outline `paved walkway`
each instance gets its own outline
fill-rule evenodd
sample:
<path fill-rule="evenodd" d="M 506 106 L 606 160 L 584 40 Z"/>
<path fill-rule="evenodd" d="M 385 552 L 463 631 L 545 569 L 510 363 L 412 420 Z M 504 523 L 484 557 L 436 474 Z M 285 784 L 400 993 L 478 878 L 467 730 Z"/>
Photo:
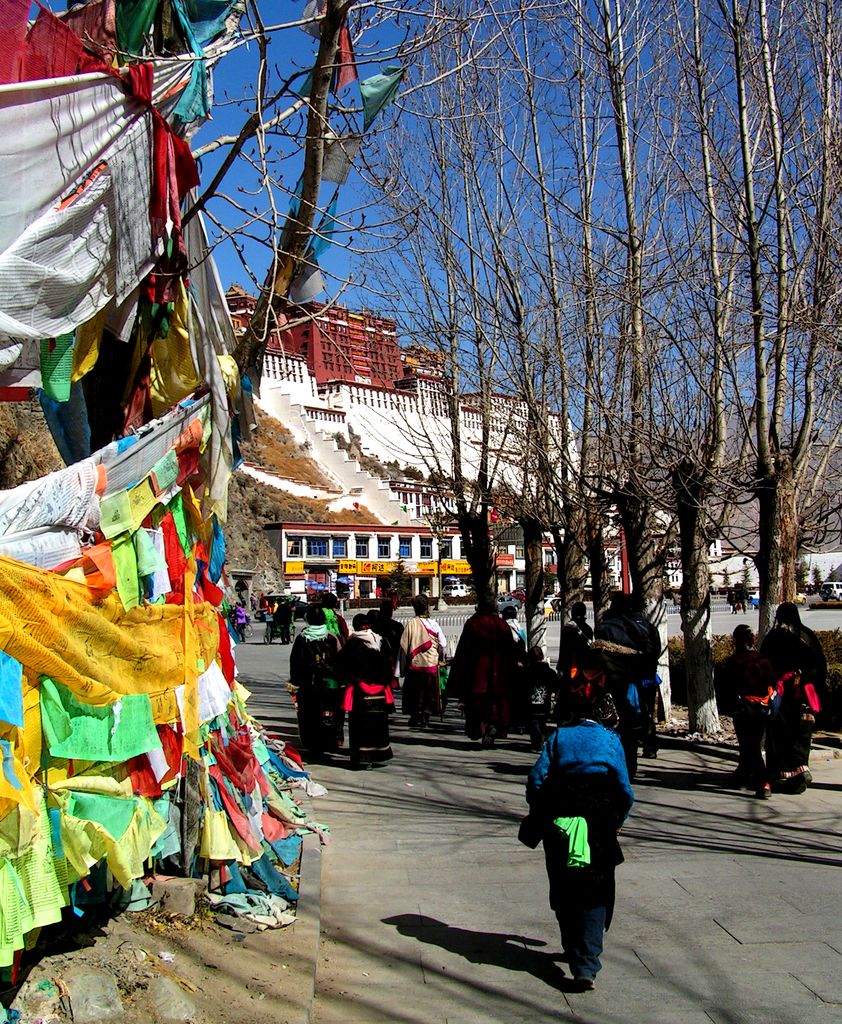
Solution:
<path fill-rule="evenodd" d="M 662 750 L 657 762 L 644 762 L 636 787 L 637 802 L 621 838 L 627 862 L 617 872 L 618 900 L 595 993 L 562 994 L 557 926 L 549 908 L 542 854 L 516 842 L 517 825 L 525 810 L 524 783 L 534 758 L 518 736 L 487 752 L 466 740 L 455 715 L 429 733 L 408 733 L 399 714 L 393 730 L 394 762 L 372 772 L 350 773 L 340 763 L 315 767 L 314 774 L 331 792 L 314 806 L 318 817 L 330 824 L 334 839 L 321 856 L 321 934 L 312 1019 L 316 1024 L 403 1022 L 462 1024 L 561 1021 L 628 1024 L 838 1024 L 842 1018 L 842 760 L 829 749 L 813 754 L 814 783 L 805 795 L 761 801 L 727 787 L 734 763 L 721 755 L 675 746 Z M 254 671 L 255 712 L 290 733 L 290 706 L 273 670 Z"/>
<path fill-rule="evenodd" d="M 331 824 L 335 841 L 323 852 L 321 921 L 322 935 L 313 1020 L 319 1024 L 390 1021 L 458 1024 L 558 1020 L 660 1024 L 838 1024 L 842 1016 L 842 761 L 825 754 L 815 757 L 815 785 L 804 797 L 777 797 L 766 803 L 722 787 L 733 764 L 718 757 L 672 748 L 644 769 L 637 783 L 637 803 L 622 837 L 627 863 L 618 869 L 618 901 L 596 992 L 577 995 L 560 993 L 559 938 L 547 901 L 542 854 L 519 845 L 514 835 L 524 809 L 523 784 L 533 759 L 519 739 L 485 752 L 460 736 L 456 720 L 430 736 L 395 729 L 395 760 L 386 769 L 353 774 L 337 767 L 320 768 L 317 775 L 331 790 L 318 813 Z"/>

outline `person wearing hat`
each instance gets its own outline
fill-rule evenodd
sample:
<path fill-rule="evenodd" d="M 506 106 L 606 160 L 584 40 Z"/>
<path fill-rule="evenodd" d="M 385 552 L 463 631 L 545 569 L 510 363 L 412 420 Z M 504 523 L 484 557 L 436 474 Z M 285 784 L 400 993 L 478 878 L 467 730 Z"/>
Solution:
<path fill-rule="evenodd" d="M 547 740 L 528 778 L 526 796 L 530 810 L 529 817 L 535 820 L 543 841 L 549 885 L 549 900 L 559 924 L 563 949 L 573 977 L 566 987 L 580 992 L 593 989 L 601 964 L 605 932 L 611 924 L 615 897 L 615 867 L 624 860 L 616 837 L 634 802 L 622 743 L 616 733 L 596 718 L 601 715 L 609 722 L 617 723 L 616 708 L 609 694 L 598 687 L 595 702 L 581 701 L 571 714 L 569 723 L 556 729 Z"/>

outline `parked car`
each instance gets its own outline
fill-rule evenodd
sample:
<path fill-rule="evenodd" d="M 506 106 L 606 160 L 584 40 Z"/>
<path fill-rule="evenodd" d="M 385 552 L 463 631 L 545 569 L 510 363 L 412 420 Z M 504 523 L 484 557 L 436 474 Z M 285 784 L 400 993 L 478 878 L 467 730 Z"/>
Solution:
<path fill-rule="evenodd" d="M 469 597 L 469 589 L 465 583 L 453 582 L 448 582 L 443 585 L 442 594 L 444 598 L 452 597 L 454 598 Z"/>
<path fill-rule="evenodd" d="M 512 607 L 519 611 L 522 607 L 523 602 L 513 594 L 500 594 L 497 598 L 497 604 L 498 612 L 502 613 L 507 607 Z"/>
<path fill-rule="evenodd" d="M 819 589 L 819 595 L 822 601 L 829 602 L 842 601 L 842 582 L 826 581 Z"/>

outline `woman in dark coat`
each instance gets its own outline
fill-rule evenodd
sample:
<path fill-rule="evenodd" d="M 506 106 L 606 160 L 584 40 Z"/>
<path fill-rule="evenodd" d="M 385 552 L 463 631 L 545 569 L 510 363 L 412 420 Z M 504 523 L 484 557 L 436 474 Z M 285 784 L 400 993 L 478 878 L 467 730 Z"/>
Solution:
<path fill-rule="evenodd" d="M 761 655 L 771 662 L 782 697 L 779 713 L 772 721 L 767 736 L 767 764 L 773 785 L 785 792 L 802 793 L 813 779 L 809 769 L 811 736 L 826 684 L 827 662 L 819 641 L 814 632 L 802 624 L 795 603 L 783 602 L 777 609 L 774 626 L 765 637 L 760 650 Z"/>
<path fill-rule="evenodd" d="M 755 649 L 755 638 L 750 626 L 742 623 L 732 633 L 734 651 L 717 672 L 717 701 L 720 712 L 732 715 L 739 748 L 739 762 L 733 777 L 733 783 L 755 789 L 759 798 L 771 797 L 771 787 L 762 749 L 773 714 L 777 713 L 779 702 L 774 671 L 770 662 Z"/>
<path fill-rule="evenodd" d="M 388 642 L 380 635 L 374 632 L 366 615 L 360 612 L 353 619 L 353 632 L 337 657 L 340 681 L 344 689 L 343 708 L 348 716 L 350 761 L 352 768 L 369 768 L 392 759 L 389 731 L 389 715 L 394 709 L 392 661 Z"/>
<path fill-rule="evenodd" d="M 550 903 L 559 923 L 563 948 L 577 989 L 592 989 L 601 964 L 604 935 L 612 920 L 615 895 L 614 869 L 623 859 L 616 835 L 634 802 L 622 744 L 615 733 L 589 717 L 584 707 L 574 721 L 557 729 L 547 740 L 529 776 L 526 794 L 531 816 L 541 830 L 550 889 Z"/>
<path fill-rule="evenodd" d="M 327 629 L 324 612 L 319 606 L 312 606 L 307 609 L 306 620 L 307 624 L 295 640 L 290 653 L 290 681 L 295 693 L 300 740 L 303 747 L 313 756 L 334 752 L 343 745 L 344 730 L 336 663 L 338 644 L 336 636 Z"/>
<path fill-rule="evenodd" d="M 495 737 L 506 737 L 510 718 L 511 691 L 514 683 L 517 651 L 510 627 L 500 618 L 494 602 L 480 600 L 477 612 L 466 621 L 456 649 L 450 670 L 448 685 L 449 694 L 455 694 L 465 710 L 465 731 L 470 739 L 481 739 L 483 747 L 493 745 Z"/>

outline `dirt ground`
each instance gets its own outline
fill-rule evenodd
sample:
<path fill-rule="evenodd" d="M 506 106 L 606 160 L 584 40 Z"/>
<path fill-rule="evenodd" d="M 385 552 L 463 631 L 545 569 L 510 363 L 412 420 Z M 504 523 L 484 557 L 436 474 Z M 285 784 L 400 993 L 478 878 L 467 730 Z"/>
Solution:
<path fill-rule="evenodd" d="M 300 961 L 302 955 L 294 925 L 245 935 L 213 924 L 213 917 L 206 909 L 189 921 L 171 918 L 155 910 L 137 914 L 125 913 L 95 929 L 66 934 L 30 970 L 13 1006 L 21 1010 L 23 1023 L 71 1021 L 69 993 L 74 975 L 92 970 L 114 978 L 123 1005 L 115 1004 L 115 1019 L 124 1024 L 172 1024 L 176 1021 L 190 1021 L 194 1024 L 289 1024 L 301 1020 Z M 57 991 L 59 999 L 38 998 Z M 166 1006 L 160 1006 L 162 993 Z"/>

